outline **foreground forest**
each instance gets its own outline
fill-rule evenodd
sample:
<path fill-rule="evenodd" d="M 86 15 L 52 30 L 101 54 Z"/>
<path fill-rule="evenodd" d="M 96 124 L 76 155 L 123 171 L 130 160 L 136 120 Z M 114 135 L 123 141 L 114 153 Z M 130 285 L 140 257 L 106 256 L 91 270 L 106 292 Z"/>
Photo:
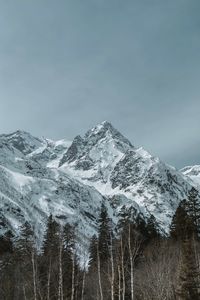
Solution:
<path fill-rule="evenodd" d="M 21 228 L 21 238 L 16 238 L 9 232 L 0 239 L 0 299 L 5 300 L 93 300 L 123 300 L 127 299 L 134 300 L 171 300 L 175 299 L 184 300 L 193 300 L 200 299 L 200 244 L 199 240 L 200 230 L 200 206 L 198 193 L 194 188 L 190 191 L 188 199 L 181 201 L 172 220 L 169 236 L 165 236 L 160 230 L 155 218 L 151 215 L 145 220 L 132 209 L 124 209 L 116 229 L 108 217 L 106 206 L 102 205 L 98 223 L 98 236 L 93 236 L 90 242 L 89 261 L 83 256 L 77 255 L 78 236 L 76 232 L 76 228 L 69 225 L 61 226 L 50 215 L 48 222 L 45 236 L 41 250 L 37 251 L 33 230 L 27 223 Z"/>

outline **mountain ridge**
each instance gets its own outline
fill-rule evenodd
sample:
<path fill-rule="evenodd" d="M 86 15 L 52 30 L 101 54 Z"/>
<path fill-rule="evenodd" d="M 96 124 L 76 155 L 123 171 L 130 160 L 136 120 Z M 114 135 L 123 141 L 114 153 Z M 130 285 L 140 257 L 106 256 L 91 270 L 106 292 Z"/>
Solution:
<path fill-rule="evenodd" d="M 162 230 L 168 232 L 170 221 L 180 201 L 186 197 L 192 186 L 198 187 L 191 177 L 183 171 L 179 171 L 163 162 L 149 153 L 141 147 L 136 147 L 108 122 L 104 121 L 86 132 L 83 137 L 77 136 L 71 143 L 66 140 L 54 141 L 43 138 L 37 138 L 26 132 L 19 130 L 13 133 L 0 135 L 0 201 L 0 234 L 10 229 L 15 234 L 20 234 L 17 228 L 27 220 L 34 229 L 40 244 L 45 228 L 45 223 L 50 213 L 60 222 L 78 223 L 78 229 L 80 236 L 84 236 L 83 245 L 95 233 L 99 210 L 103 201 L 107 207 L 114 225 L 118 221 L 121 211 L 124 207 L 128 209 L 133 207 L 144 216 L 154 215 Z"/>

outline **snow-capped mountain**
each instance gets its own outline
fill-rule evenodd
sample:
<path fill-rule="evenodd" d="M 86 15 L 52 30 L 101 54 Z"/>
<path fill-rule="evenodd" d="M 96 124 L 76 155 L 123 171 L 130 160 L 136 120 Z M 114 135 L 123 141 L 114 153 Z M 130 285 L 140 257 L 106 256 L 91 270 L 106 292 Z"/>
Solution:
<path fill-rule="evenodd" d="M 30 222 L 35 230 L 39 242 L 44 232 L 45 224 L 48 215 L 52 214 L 59 221 L 77 224 L 77 230 L 83 243 L 96 231 L 96 224 L 102 201 L 106 204 L 110 215 L 115 225 L 122 209 L 133 207 L 145 216 L 153 213 L 163 230 L 167 231 L 172 216 L 180 200 L 186 197 L 194 182 L 186 176 L 187 170 L 180 172 L 167 165 L 141 148 L 136 148 L 119 132 L 109 122 L 103 122 L 87 132 L 84 137 L 78 136 L 71 142 L 63 140 L 57 142 L 43 138 L 36 138 L 25 132 L 19 131 L 9 134 L 0 136 L 0 229 L 2 233 L 9 229 L 18 235 L 19 231 L 19 225 L 26 221 Z"/>
<path fill-rule="evenodd" d="M 86 184 L 94 187 L 103 195 L 108 196 L 112 205 L 112 199 L 118 195 L 118 200 L 121 195 L 123 200 L 119 201 L 118 210 L 124 205 L 134 205 L 135 201 L 139 206 L 141 211 L 144 215 L 150 213 L 156 216 L 159 223 L 166 228 L 169 224 L 172 216 L 180 200 L 186 197 L 191 186 L 182 174 L 170 166 L 165 164 L 157 158 L 154 157 L 142 148 L 136 148 L 125 138 L 108 122 L 103 122 L 87 132 L 84 137 L 76 137 L 69 148 L 64 155 L 60 163 L 60 169 L 74 178 Z M 132 202 L 127 203 L 127 199 L 132 200 Z"/>

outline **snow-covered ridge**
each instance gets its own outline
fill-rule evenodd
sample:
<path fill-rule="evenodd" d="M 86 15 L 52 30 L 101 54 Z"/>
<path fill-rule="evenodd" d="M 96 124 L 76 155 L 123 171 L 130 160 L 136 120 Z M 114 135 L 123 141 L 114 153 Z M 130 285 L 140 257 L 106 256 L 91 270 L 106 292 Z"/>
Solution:
<path fill-rule="evenodd" d="M 137 148 L 108 122 L 105 121 L 91 129 L 82 137 L 78 136 L 71 142 L 66 140 L 54 141 L 44 138 L 37 138 L 23 131 L 17 131 L 11 134 L 0 135 L 0 233 L 9 229 L 18 234 L 19 225 L 27 220 L 33 227 L 40 242 L 44 231 L 46 218 L 51 213 L 60 222 L 77 223 L 82 244 L 87 243 L 87 239 L 95 232 L 98 215 L 102 202 L 106 203 L 111 219 L 116 223 L 122 209 L 133 207 L 145 216 L 150 214 L 154 215 L 163 229 L 167 231 L 173 214 L 180 200 L 184 199 L 193 185 L 197 186 L 191 178 L 195 176 L 200 178 L 197 166 L 179 171 L 165 164 L 142 148 Z"/>
<path fill-rule="evenodd" d="M 196 165 L 192 166 L 188 166 L 180 170 L 180 172 L 181 172 L 198 188 L 200 188 L 200 165 Z"/>

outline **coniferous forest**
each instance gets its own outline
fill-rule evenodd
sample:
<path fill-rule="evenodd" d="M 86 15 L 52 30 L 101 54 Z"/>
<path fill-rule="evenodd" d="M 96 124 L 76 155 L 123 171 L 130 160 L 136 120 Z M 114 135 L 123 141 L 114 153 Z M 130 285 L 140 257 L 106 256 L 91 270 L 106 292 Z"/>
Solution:
<path fill-rule="evenodd" d="M 89 260 L 77 254 L 77 247 L 78 241 L 75 227 L 68 224 L 62 226 L 57 223 L 52 216 L 49 217 L 42 248 L 38 250 L 35 240 L 33 229 L 26 222 L 21 229 L 21 234 L 18 239 L 9 232 L 0 238 L 0 299 L 5 300 L 94 300 L 123 300 L 127 299 L 134 300 L 193 300 L 200 299 L 200 267 L 199 263 L 200 257 L 200 206 L 198 193 L 193 187 L 187 199 L 181 201 L 172 219 L 169 236 L 161 232 L 155 218 L 151 215 L 145 220 L 132 209 L 123 209 L 119 223 L 114 227 L 108 216 L 106 208 L 103 203 L 97 224 L 98 234 L 90 239 Z"/>

